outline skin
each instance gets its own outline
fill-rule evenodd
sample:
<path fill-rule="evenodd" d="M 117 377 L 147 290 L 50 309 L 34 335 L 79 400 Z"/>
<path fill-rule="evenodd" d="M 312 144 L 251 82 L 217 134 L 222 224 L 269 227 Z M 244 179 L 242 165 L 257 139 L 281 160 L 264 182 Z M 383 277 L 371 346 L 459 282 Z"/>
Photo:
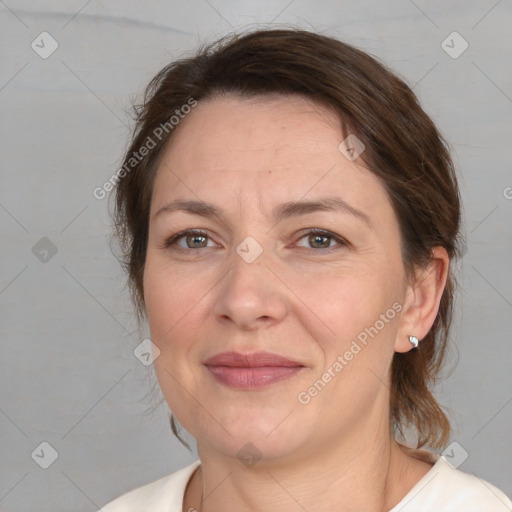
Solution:
<path fill-rule="evenodd" d="M 435 321 L 450 262 L 444 248 L 435 248 L 432 265 L 409 283 L 401 258 L 399 225 L 381 181 L 356 160 L 351 162 L 337 148 L 344 138 L 339 119 L 331 110 L 300 97 L 272 96 L 247 99 L 226 95 L 200 102 L 179 125 L 162 158 L 154 186 L 144 278 L 144 296 L 152 340 L 161 352 L 154 364 L 163 395 L 179 422 L 195 437 L 202 466 L 189 481 L 182 509 L 207 512 L 297 510 L 382 512 L 392 509 L 432 466 L 412 456 L 393 439 L 389 426 L 390 368 L 394 352 L 406 352 L 412 348 L 407 336 L 414 333 L 421 341 Z M 256 390 L 235 390 L 217 382 L 202 363 L 210 356 L 230 350 L 249 353 L 264 350 L 301 362 L 306 367 L 290 379 Z M 298 402 L 297 395 L 306 390 L 342 355 L 361 332 L 372 325 L 397 302 L 403 307 L 306 406 Z M 274 222 L 271 210 L 284 202 L 317 199 L 335 195 L 366 215 L 371 227 L 356 216 L 340 211 L 316 211 Z M 223 209 L 222 219 L 181 211 L 155 214 L 174 199 L 205 201 Z M 254 238 L 264 251 L 253 263 L 246 262 L 235 250 L 248 235 Z M 255 445 L 262 457 L 253 467 L 245 467 L 236 454 L 248 441 Z M 184 237 L 173 246 L 165 247 L 165 240 L 184 229 L 202 229 L 207 238 Z M 308 228 L 319 228 L 348 241 L 340 245 L 335 238 L 317 239 L 303 232 Z"/>

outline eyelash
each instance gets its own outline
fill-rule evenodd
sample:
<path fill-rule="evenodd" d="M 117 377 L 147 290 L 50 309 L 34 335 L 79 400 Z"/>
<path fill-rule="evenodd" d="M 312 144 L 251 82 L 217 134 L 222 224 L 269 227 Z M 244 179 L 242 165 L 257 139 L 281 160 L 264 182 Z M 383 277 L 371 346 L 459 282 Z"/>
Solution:
<path fill-rule="evenodd" d="M 210 239 L 207 233 L 201 230 L 191 229 L 179 232 L 166 239 L 162 247 L 166 250 L 176 244 L 181 238 L 188 236 L 201 236 Z M 304 231 L 297 241 L 302 239 L 307 236 L 314 235 L 329 238 L 335 240 L 339 245 L 337 246 L 349 246 L 350 244 L 343 238 L 328 231 L 315 228 L 311 228 Z M 306 248 L 317 251 L 320 249 L 328 250 L 335 249 L 336 245 L 332 247 L 322 248 L 314 248 L 312 247 Z M 185 248 L 180 247 L 175 250 L 191 251 L 195 248 Z M 206 249 L 201 247 L 195 249 Z"/>

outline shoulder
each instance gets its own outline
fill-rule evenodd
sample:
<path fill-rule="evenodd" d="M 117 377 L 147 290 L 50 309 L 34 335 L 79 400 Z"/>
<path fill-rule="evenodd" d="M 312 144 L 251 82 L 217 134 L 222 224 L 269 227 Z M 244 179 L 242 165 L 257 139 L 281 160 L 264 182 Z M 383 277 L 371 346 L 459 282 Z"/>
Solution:
<path fill-rule="evenodd" d="M 171 474 L 133 490 L 117 498 L 101 508 L 98 512 L 181 512 L 185 488 L 192 474 L 201 461 L 195 461 L 194 463 Z"/>
<path fill-rule="evenodd" d="M 442 457 L 438 456 L 437 460 L 432 468 L 390 512 L 425 512 L 435 510 L 445 512 L 458 512 L 462 510 L 466 512 L 512 512 L 512 501 L 500 490 L 490 483 L 472 474 L 466 473 L 453 467 Z"/>

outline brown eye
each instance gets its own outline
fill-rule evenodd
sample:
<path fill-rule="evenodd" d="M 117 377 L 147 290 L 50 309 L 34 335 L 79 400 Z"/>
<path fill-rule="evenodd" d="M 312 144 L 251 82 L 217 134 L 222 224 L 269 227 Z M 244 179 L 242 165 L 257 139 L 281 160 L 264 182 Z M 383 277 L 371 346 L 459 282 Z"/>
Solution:
<path fill-rule="evenodd" d="M 336 247 L 336 245 L 341 246 L 347 246 L 348 244 L 344 239 L 332 233 L 326 231 L 315 229 L 311 229 L 305 233 L 299 240 L 306 239 L 306 245 L 300 244 L 297 245 L 304 247 L 304 246 L 311 249 L 330 249 Z M 333 244 L 332 242 L 336 242 Z"/>
<path fill-rule="evenodd" d="M 164 245 L 165 248 L 169 248 L 176 245 L 179 249 L 199 249 L 208 247 L 208 243 L 210 240 L 207 234 L 202 231 L 196 230 L 188 230 L 176 234 L 167 239 Z"/>
<path fill-rule="evenodd" d="M 187 247 L 190 248 L 197 248 L 206 247 L 207 241 L 207 237 L 200 235 L 192 234 L 194 235 L 187 235 L 183 237 L 185 239 Z"/>
<path fill-rule="evenodd" d="M 308 241 L 311 246 L 317 248 L 326 248 L 330 246 L 331 240 L 332 238 L 328 236 L 324 235 L 316 234 L 310 234 L 308 238 Z"/>

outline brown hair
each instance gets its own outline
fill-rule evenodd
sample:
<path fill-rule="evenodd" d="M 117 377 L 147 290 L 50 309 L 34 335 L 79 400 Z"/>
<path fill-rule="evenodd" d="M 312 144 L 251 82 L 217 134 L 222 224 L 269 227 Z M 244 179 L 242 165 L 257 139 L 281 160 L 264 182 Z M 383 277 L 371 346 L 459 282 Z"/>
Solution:
<path fill-rule="evenodd" d="M 161 70 L 148 85 L 142 105 L 135 107 L 136 124 L 132 142 L 123 162 L 124 173 L 117 182 L 114 224 L 123 252 L 123 261 L 139 322 L 146 315 L 143 297 L 143 276 L 148 235 L 149 215 L 153 181 L 163 149 L 174 131 L 169 125 L 169 118 L 185 105 L 219 94 L 230 93 L 246 97 L 271 94 L 297 94 L 328 106 L 341 117 L 344 137 L 351 132 L 367 147 L 358 160 L 379 177 L 389 196 L 400 225 L 403 263 L 411 279 L 416 269 L 424 269 L 429 264 L 432 248 L 443 246 L 451 258 L 460 257 L 460 199 L 455 171 L 445 142 L 430 118 L 421 108 L 413 91 L 399 78 L 371 56 L 336 39 L 302 30 L 255 30 L 243 35 L 232 35 L 200 49 L 195 56 L 173 62 Z M 405 353 L 394 353 L 392 365 L 390 408 L 391 429 L 405 437 L 403 428 L 412 425 L 417 433 L 417 447 L 428 445 L 435 449 L 446 446 L 450 435 L 450 422 L 429 390 L 437 379 L 445 358 L 454 300 L 455 279 L 451 268 L 434 325 L 418 348 Z M 133 157 L 151 137 L 155 145 L 144 158 L 134 162 Z M 155 132 L 167 123 L 168 129 L 158 141 Z M 179 436 L 171 414 L 172 431 Z"/>

